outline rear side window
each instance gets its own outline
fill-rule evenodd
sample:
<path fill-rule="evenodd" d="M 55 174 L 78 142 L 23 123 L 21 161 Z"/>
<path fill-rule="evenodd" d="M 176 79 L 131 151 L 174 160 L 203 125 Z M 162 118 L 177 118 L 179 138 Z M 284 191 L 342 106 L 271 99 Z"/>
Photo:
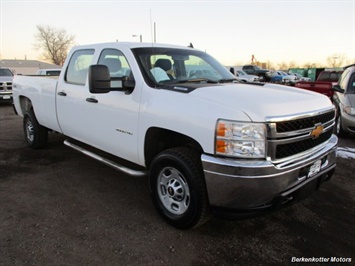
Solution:
<path fill-rule="evenodd" d="M 84 50 L 79 50 L 73 53 L 68 66 L 65 77 L 65 81 L 69 83 L 80 85 L 85 85 L 86 80 L 89 66 L 92 64 L 92 60 L 94 52 L 94 50 L 92 49 L 88 49 Z"/>

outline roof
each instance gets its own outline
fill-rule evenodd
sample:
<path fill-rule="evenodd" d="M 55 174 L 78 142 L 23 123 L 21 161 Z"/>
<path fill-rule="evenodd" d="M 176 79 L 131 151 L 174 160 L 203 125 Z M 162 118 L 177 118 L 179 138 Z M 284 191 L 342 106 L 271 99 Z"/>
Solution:
<path fill-rule="evenodd" d="M 84 45 L 79 45 L 72 48 L 76 48 L 74 49 L 83 48 L 89 48 L 96 47 L 100 48 L 111 47 L 124 47 L 129 49 L 136 48 L 161 48 L 159 47 L 165 48 L 188 49 L 199 50 L 186 46 L 177 45 L 169 44 L 158 43 L 140 42 L 107 42 L 105 43 L 96 43 Z"/>
<path fill-rule="evenodd" d="M 40 68 L 38 69 L 47 68 L 54 68 L 58 69 L 62 67 L 60 66 L 36 60 L 27 60 L 7 59 L 1 59 L 0 62 L 0 67 L 9 68 L 21 68 L 19 67 L 28 68 Z"/>

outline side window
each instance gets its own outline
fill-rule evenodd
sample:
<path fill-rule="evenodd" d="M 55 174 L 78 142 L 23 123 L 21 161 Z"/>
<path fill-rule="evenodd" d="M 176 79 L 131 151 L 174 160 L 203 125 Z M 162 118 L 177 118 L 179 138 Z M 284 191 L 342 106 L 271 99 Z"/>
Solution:
<path fill-rule="evenodd" d="M 128 78 L 133 80 L 133 76 L 131 72 L 131 69 L 126 58 L 123 54 L 123 53 L 118 50 L 114 49 L 104 49 L 101 54 L 99 59 L 98 64 L 105 65 L 109 68 L 111 78 L 120 78 L 124 76 L 130 77 Z"/>
<path fill-rule="evenodd" d="M 86 50 L 79 50 L 73 53 L 72 57 L 71 57 L 65 77 L 65 80 L 69 83 L 80 85 L 85 85 L 85 83 L 88 71 L 89 66 L 91 65 L 94 52 L 94 50 L 90 49 Z"/>

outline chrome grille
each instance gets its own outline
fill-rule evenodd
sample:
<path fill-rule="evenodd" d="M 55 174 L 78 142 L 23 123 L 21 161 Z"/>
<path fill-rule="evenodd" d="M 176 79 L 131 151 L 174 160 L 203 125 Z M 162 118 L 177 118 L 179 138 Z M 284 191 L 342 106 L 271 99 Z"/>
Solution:
<path fill-rule="evenodd" d="M 9 82 L 0 82 L 0 90 L 6 91 L 11 90 L 12 90 L 12 83 L 11 81 Z"/>
<path fill-rule="evenodd" d="M 314 127 L 314 125 L 319 123 L 324 124 L 331 120 L 335 117 L 335 111 L 331 111 L 333 112 L 330 112 L 314 116 L 290 121 L 278 122 L 276 125 L 276 129 L 278 133 L 288 132 L 292 131 L 296 131 L 301 129 L 310 128 Z"/>
<path fill-rule="evenodd" d="M 276 162 L 285 160 L 289 157 L 304 153 L 325 143 L 331 138 L 335 121 L 335 111 L 332 107 L 332 109 L 323 110 L 309 114 L 303 114 L 289 118 L 282 118 L 278 117 L 268 118 L 268 155 L 272 161 Z M 319 125 L 323 126 L 323 132 L 318 136 L 312 136 L 312 131 Z"/>
<path fill-rule="evenodd" d="M 275 159 L 279 159 L 294 155 L 305 151 L 313 148 L 325 142 L 330 138 L 332 134 L 332 130 L 328 130 L 328 131 L 322 134 L 317 138 L 316 139 L 310 138 L 303 140 L 286 144 L 277 145 Z"/>

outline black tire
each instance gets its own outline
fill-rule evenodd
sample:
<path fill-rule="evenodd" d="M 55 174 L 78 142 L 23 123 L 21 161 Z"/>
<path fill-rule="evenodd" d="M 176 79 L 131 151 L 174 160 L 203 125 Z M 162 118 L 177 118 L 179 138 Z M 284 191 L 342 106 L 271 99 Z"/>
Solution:
<path fill-rule="evenodd" d="M 39 149 L 45 147 L 47 143 L 48 139 L 48 130 L 44 127 L 39 124 L 33 111 L 34 110 L 28 110 L 24 115 L 23 122 L 23 126 L 25 138 L 26 143 L 27 142 L 28 146 L 34 149 Z"/>
<path fill-rule="evenodd" d="M 208 221 L 211 216 L 210 212 L 207 192 L 200 157 L 195 151 L 187 148 L 176 148 L 163 151 L 155 157 L 152 163 L 149 177 L 150 183 L 150 189 L 153 202 L 160 215 L 170 224 L 179 229 L 187 229 L 199 226 Z"/>

